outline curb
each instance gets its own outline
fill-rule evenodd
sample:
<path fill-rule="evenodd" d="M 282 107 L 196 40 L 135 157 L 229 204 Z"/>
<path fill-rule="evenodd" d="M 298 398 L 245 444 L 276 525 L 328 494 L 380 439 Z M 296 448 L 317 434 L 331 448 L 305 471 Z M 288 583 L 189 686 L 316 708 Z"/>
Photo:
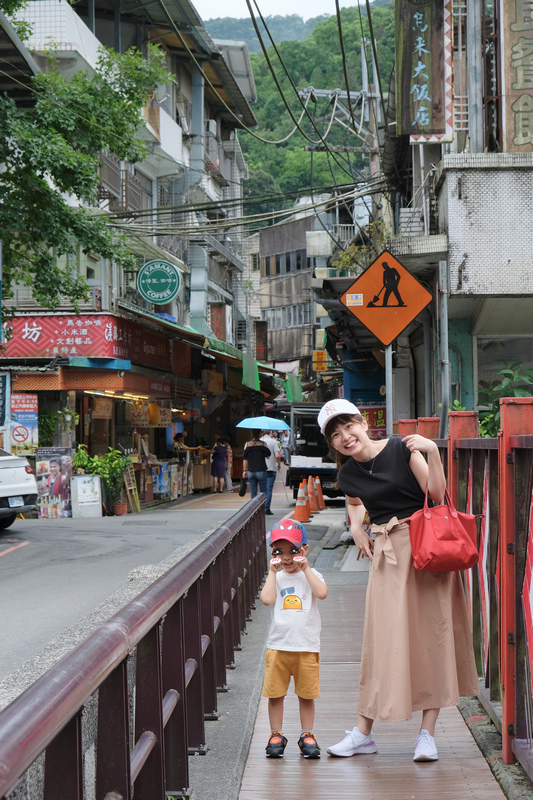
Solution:
<path fill-rule="evenodd" d="M 461 698 L 458 707 L 475 741 L 488 764 L 494 776 L 508 800 L 533 800 L 533 789 L 531 780 L 518 762 L 510 765 L 504 763 L 502 753 L 502 740 L 501 735 L 477 698 Z"/>

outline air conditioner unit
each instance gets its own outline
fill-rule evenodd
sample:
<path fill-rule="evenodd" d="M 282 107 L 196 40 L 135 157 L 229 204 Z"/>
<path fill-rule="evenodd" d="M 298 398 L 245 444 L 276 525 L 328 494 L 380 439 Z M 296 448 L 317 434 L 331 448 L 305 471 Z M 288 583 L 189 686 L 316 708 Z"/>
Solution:
<path fill-rule="evenodd" d="M 217 134 L 217 124 L 216 120 L 211 119 L 207 119 L 206 122 L 206 132 L 211 135 L 216 136 Z"/>

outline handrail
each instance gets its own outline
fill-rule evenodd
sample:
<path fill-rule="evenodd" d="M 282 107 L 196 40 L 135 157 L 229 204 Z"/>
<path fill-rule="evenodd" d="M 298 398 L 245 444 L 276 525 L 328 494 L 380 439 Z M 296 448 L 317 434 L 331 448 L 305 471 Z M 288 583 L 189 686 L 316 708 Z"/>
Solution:
<path fill-rule="evenodd" d="M 196 660 L 197 669 L 208 651 L 212 662 L 210 671 L 215 681 L 215 636 L 221 635 L 231 643 L 222 642 L 226 665 L 239 641 L 266 567 L 265 528 L 264 516 L 261 512 L 265 497 L 260 494 L 210 535 L 176 565 L 95 631 L 82 643 L 63 658 L 0 713 L 0 798 L 4 796 L 40 753 L 53 743 L 67 723 L 80 712 L 94 694 L 129 656 L 173 611 L 179 601 L 185 602 L 193 588 L 199 602 L 191 610 L 190 619 L 185 619 L 181 645 L 184 661 Z M 173 712 L 169 705 L 184 701 L 186 685 L 169 687 L 161 697 L 159 713 L 169 718 Z M 151 731 L 153 736 L 140 735 L 134 761 L 131 765 L 132 781 L 141 767 L 138 763 L 143 747 L 153 748 L 153 738 L 158 739 L 157 731 Z M 217 587 L 225 601 L 225 610 L 220 611 L 215 632 L 213 578 L 216 574 Z M 196 636 L 187 633 L 187 624 L 192 622 L 199 624 Z M 228 615 L 228 625 L 220 625 L 220 619 Z M 223 569 L 219 563 L 222 559 L 226 562 Z M 203 607 L 210 610 L 203 614 Z"/>

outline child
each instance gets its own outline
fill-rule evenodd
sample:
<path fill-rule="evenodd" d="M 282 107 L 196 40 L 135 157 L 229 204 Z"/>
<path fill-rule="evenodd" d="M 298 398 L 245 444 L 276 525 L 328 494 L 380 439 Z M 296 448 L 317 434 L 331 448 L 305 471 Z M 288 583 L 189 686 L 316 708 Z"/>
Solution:
<path fill-rule="evenodd" d="M 266 749 L 266 757 L 279 758 L 283 756 L 287 740 L 282 731 L 284 698 L 292 675 L 295 683 L 295 691 L 298 696 L 302 731 L 298 744 L 302 757 L 315 759 L 320 757 L 320 749 L 312 732 L 314 721 L 314 699 L 320 696 L 319 688 L 320 634 L 321 625 L 317 599 L 323 599 L 327 596 L 328 590 L 319 573 L 310 567 L 306 557 L 308 549 L 306 531 L 300 523 L 286 518 L 270 531 L 270 543 L 272 555 L 269 572 L 259 598 L 264 604 L 273 606 L 272 621 L 267 643 L 265 662 L 265 675 L 262 693 L 267 698 L 271 733 Z"/>

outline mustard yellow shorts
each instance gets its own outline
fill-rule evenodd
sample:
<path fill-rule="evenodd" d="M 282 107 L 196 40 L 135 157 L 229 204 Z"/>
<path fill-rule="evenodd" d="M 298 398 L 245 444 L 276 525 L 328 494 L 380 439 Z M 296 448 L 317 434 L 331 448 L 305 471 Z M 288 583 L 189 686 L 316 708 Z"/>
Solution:
<path fill-rule="evenodd" d="M 296 652 L 267 649 L 265 657 L 265 674 L 262 695 L 268 698 L 276 698 L 286 696 L 291 676 L 294 678 L 295 692 L 298 696 L 304 699 L 315 699 L 320 697 L 319 680 L 319 674 L 320 654 L 315 652 Z"/>

